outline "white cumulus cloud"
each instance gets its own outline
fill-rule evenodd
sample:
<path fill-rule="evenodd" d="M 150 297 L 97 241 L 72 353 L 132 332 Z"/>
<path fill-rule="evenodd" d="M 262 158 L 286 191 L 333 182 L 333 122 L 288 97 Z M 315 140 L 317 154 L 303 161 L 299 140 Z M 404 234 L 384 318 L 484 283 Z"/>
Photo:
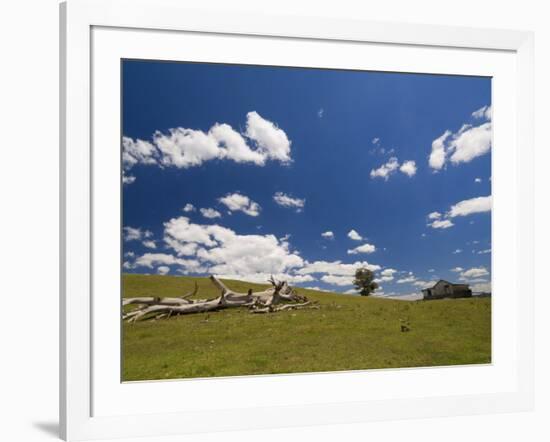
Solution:
<path fill-rule="evenodd" d="M 467 270 L 462 271 L 460 274 L 461 278 L 464 279 L 478 278 L 483 277 L 489 275 L 489 274 L 488 270 L 484 267 L 480 267 L 478 268 L 471 268 Z"/>
<path fill-rule="evenodd" d="M 331 239 L 334 239 L 335 234 L 331 231 L 327 231 L 325 232 L 324 232 L 320 235 L 324 238 Z"/>
<path fill-rule="evenodd" d="M 324 292 L 329 292 L 329 290 L 324 289 L 318 286 L 307 286 L 302 288 L 305 288 L 303 289 L 314 290 Z"/>
<path fill-rule="evenodd" d="M 198 166 L 209 160 L 229 160 L 239 163 L 251 163 L 262 167 L 268 160 L 278 161 L 285 164 L 291 161 L 290 151 L 291 143 L 285 132 L 272 122 L 265 119 L 255 111 L 247 113 L 246 131 L 242 134 L 236 131 L 229 125 L 224 123 L 216 123 L 206 132 L 189 128 L 179 127 L 170 129 L 165 133 L 157 131 L 152 135 L 152 142 L 132 138 L 124 136 L 122 141 L 123 149 L 123 161 L 124 169 L 128 170 L 137 164 L 169 166 L 180 168 L 186 168 Z"/>
<path fill-rule="evenodd" d="M 170 268 L 167 266 L 159 266 L 157 269 L 157 273 L 160 275 L 165 275 L 169 273 L 170 272 Z"/>
<path fill-rule="evenodd" d="M 354 276 L 343 276 L 329 275 L 325 275 L 321 277 L 321 281 L 322 281 L 328 284 L 340 286 L 346 286 L 353 285 Z"/>
<path fill-rule="evenodd" d="M 446 229 L 455 225 L 451 220 L 453 218 L 491 211 L 492 203 L 492 196 L 488 196 L 471 198 L 471 199 L 461 201 L 451 206 L 448 212 L 446 213 L 444 219 L 439 212 L 433 212 L 428 215 L 428 218 L 434 222 L 428 223 L 428 225 L 435 229 Z"/>
<path fill-rule="evenodd" d="M 203 225 L 191 223 L 187 217 L 178 217 L 165 223 L 164 240 L 168 247 L 173 249 L 180 256 L 186 255 L 191 251 L 194 258 L 210 273 L 221 275 L 239 275 L 239 279 L 249 279 L 258 274 L 286 274 L 289 281 L 294 270 L 302 267 L 305 263 L 298 253 L 290 250 L 290 245 L 287 240 L 279 240 L 273 235 L 241 235 L 230 229 L 219 225 Z"/>
<path fill-rule="evenodd" d="M 446 229 L 451 227 L 455 225 L 454 224 L 453 222 L 447 219 L 443 219 L 445 220 L 436 220 L 429 224 L 432 228 L 437 229 Z"/>
<path fill-rule="evenodd" d="M 436 171 L 441 170 L 448 160 L 455 165 L 469 162 L 476 158 L 485 154 L 490 151 L 492 144 L 492 114 L 490 106 L 485 106 L 472 113 L 473 120 L 482 120 L 481 122 L 476 121 L 477 125 L 469 124 L 463 124 L 461 128 L 455 133 L 447 130 L 439 137 L 432 142 L 432 149 L 429 158 L 429 166 Z"/>
<path fill-rule="evenodd" d="M 129 226 L 123 227 L 123 232 L 124 240 L 127 241 L 141 240 L 149 238 L 153 235 L 151 231 L 147 230 L 143 230 L 140 228 L 134 228 Z"/>
<path fill-rule="evenodd" d="M 144 247 L 152 249 L 156 249 L 156 244 L 154 240 L 146 240 L 142 242 L 142 243 Z"/>
<path fill-rule="evenodd" d="M 397 273 L 397 269 L 387 268 L 380 272 L 380 277 L 375 280 L 377 282 L 389 282 L 394 280 L 394 274 Z"/>
<path fill-rule="evenodd" d="M 205 218 L 212 219 L 219 218 L 222 216 L 220 212 L 212 208 L 202 208 L 201 207 L 200 212 Z"/>
<path fill-rule="evenodd" d="M 219 202 L 223 204 L 231 211 L 240 211 L 250 216 L 255 217 L 259 215 L 261 209 L 259 204 L 253 201 L 248 197 L 237 192 L 236 193 L 228 194 L 226 196 L 219 198 Z"/>
<path fill-rule="evenodd" d="M 126 175 L 124 171 L 123 170 L 123 175 L 122 180 L 124 185 L 128 185 L 133 183 L 136 179 L 136 177 L 131 175 Z"/>
<path fill-rule="evenodd" d="M 353 229 L 349 231 L 347 235 L 350 239 L 357 241 L 359 241 L 363 240 L 362 236 L 356 231 Z"/>
<path fill-rule="evenodd" d="M 367 254 L 372 253 L 376 251 L 376 247 L 374 245 L 367 243 L 364 244 L 354 248 L 347 251 L 348 254 L 358 254 L 362 253 Z"/>
<path fill-rule="evenodd" d="M 452 133 L 447 130 L 439 137 L 432 142 L 432 149 L 429 158 L 429 163 L 430 167 L 436 170 L 440 170 L 444 166 L 446 159 L 446 154 L 445 143 L 449 137 Z"/>
<path fill-rule="evenodd" d="M 279 161 L 283 163 L 287 163 L 291 161 L 290 154 L 291 143 L 284 131 L 276 126 L 273 122 L 267 120 L 261 117 L 257 112 L 254 111 L 247 114 L 246 136 L 255 141 L 258 147 L 258 152 L 267 158 Z"/>
<path fill-rule="evenodd" d="M 310 275 L 298 275 L 286 273 L 261 273 L 239 274 L 218 274 L 215 275 L 221 279 L 236 280 L 263 284 L 268 283 L 270 278 L 273 277 L 277 281 L 285 281 L 290 284 L 294 284 L 315 281 L 315 279 Z"/>
<path fill-rule="evenodd" d="M 479 126 L 473 127 L 468 127 L 454 136 L 449 146 L 449 151 L 452 152 L 450 158 L 451 162 L 455 164 L 470 162 L 473 159 L 483 155 L 491 149 L 492 139 L 492 124 L 490 121 Z"/>
<path fill-rule="evenodd" d="M 487 105 L 473 112 L 472 115 L 475 119 L 480 119 L 491 120 L 492 118 L 492 106 Z"/>
<path fill-rule="evenodd" d="M 484 197 L 479 197 L 473 198 L 466 200 L 461 201 L 451 207 L 449 214 L 450 217 L 465 216 L 477 213 L 487 212 L 491 210 L 492 204 L 492 196 L 486 196 Z"/>
<path fill-rule="evenodd" d="M 370 178 L 381 178 L 387 181 L 392 174 L 399 170 L 406 175 L 410 177 L 415 176 L 417 169 L 415 161 L 409 160 L 404 161 L 401 165 L 396 157 L 391 157 L 387 162 L 376 169 L 372 169 L 370 173 Z"/>
<path fill-rule="evenodd" d="M 381 178 L 387 181 L 389 178 L 389 176 L 399 168 L 399 163 L 397 157 L 391 157 L 387 162 L 376 169 L 372 169 L 370 173 L 370 178 Z"/>
<path fill-rule="evenodd" d="M 416 277 L 412 275 L 410 275 L 408 276 L 397 280 L 397 284 L 412 283 L 416 281 Z"/>
<path fill-rule="evenodd" d="M 415 161 L 410 160 L 402 163 L 400 167 L 400 171 L 410 177 L 414 176 L 416 173 L 417 169 Z"/>
<path fill-rule="evenodd" d="M 179 127 L 170 129 L 168 134 L 156 131 L 153 136 L 153 142 L 160 153 L 161 159 L 160 161 L 163 166 L 172 166 L 178 168 L 187 168 L 201 165 L 203 162 L 215 159 L 220 157 L 222 152 L 218 145 L 218 142 L 211 133 L 206 133 L 202 131 Z"/>
<path fill-rule="evenodd" d="M 218 124 L 211 128 L 210 133 L 211 135 L 217 143 L 220 150 L 219 157 L 229 159 L 239 163 L 252 163 L 261 166 L 265 164 L 267 157 L 266 155 L 259 151 L 252 150 L 241 134 L 235 131 L 232 127 L 227 124 Z"/>
<path fill-rule="evenodd" d="M 123 168 L 128 169 L 138 163 L 145 164 L 156 164 L 157 160 L 158 152 L 153 144 L 149 142 L 141 140 L 134 140 L 128 137 L 123 137 L 122 142 L 123 151 L 122 156 Z"/>
<path fill-rule="evenodd" d="M 194 259 L 185 259 L 164 253 L 146 253 L 143 255 L 138 257 L 132 267 L 141 267 L 152 268 L 161 265 L 167 266 L 172 265 L 176 265 L 185 270 L 190 272 L 203 270 L 200 265 L 199 261 Z"/>
<path fill-rule="evenodd" d="M 194 205 L 190 203 L 187 203 L 183 208 L 182 210 L 187 213 L 195 211 L 196 209 Z"/>
<path fill-rule="evenodd" d="M 353 276 L 358 268 L 366 268 L 374 272 L 382 268 L 378 265 L 369 263 L 365 261 L 361 262 L 360 261 L 353 263 L 343 263 L 340 261 L 320 261 L 308 262 L 306 261 L 302 267 L 295 272 L 299 274 L 319 274 L 323 273 L 341 276 Z"/>

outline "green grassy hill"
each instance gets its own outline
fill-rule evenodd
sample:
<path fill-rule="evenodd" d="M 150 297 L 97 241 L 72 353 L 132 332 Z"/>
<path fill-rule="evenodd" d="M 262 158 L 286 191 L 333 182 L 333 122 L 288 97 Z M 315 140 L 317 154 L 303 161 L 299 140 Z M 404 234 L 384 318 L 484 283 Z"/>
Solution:
<path fill-rule="evenodd" d="M 348 370 L 491 363 L 491 298 L 465 299 L 413 302 L 321 292 L 299 288 L 298 292 L 319 302 L 320 309 L 312 310 L 284 311 L 270 314 L 251 314 L 245 308 L 229 309 L 211 313 L 186 315 L 165 320 L 141 322 L 123 325 L 123 381 L 281 373 Z M 214 297 L 220 294 L 207 278 L 141 275 L 123 275 L 123 296 L 180 296 L 192 290 L 195 280 L 199 285 L 198 298 Z M 267 286 L 237 281 L 225 281 L 230 288 L 244 292 L 249 288 L 257 289 Z M 401 319 L 409 320 L 410 332 L 401 332 Z"/>

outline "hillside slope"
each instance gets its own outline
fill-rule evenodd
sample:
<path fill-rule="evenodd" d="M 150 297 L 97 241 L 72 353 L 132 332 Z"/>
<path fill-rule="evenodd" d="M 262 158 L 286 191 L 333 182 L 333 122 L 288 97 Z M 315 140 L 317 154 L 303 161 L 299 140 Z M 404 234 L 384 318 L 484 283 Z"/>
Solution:
<path fill-rule="evenodd" d="M 489 363 L 491 359 L 491 298 L 413 302 L 321 292 L 298 288 L 299 292 L 319 302 L 320 310 L 286 311 L 263 315 L 251 314 L 245 309 L 230 309 L 208 314 L 195 314 L 157 321 L 149 321 L 123 325 L 123 381 L 260 374 L 448 365 Z M 123 296 L 178 296 L 192 290 L 195 280 L 199 285 L 198 298 L 219 296 L 215 287 L 205 278 L 125 274 L 123 278 Z M 230 288 L 244 292 L 249 288 L 258 289 L 266 286 L 238 281 L 225 281 Z M 401 332 L 401 319 L 408 320 L 411 331 Z"/>

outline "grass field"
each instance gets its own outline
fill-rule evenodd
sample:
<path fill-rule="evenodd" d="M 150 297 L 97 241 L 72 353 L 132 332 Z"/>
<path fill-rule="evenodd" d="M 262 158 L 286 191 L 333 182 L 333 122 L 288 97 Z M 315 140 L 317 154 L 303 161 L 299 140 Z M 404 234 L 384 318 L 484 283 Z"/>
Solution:
<path fill-rule="evenodd" d="M 491 359 L 491 298 L 411 302 L 298 289 L 299 293 L 319 302 L 320 310 L 285 311 L 269 314 L 251 314 L 245 309 L 229 309 L 212 313 L 187 315 L 164 320 L 123 324 L 123 365 L 122 376 L 125 381 L 281 373 L 367 369 L 489 363 Z M 179 296 L 191 290 L 195 281 L 199 284 L 199 298 L 215 297 L 220 294 L 206 278 L 141 275 L 123 275 L 123 296 Z M 256 289 L 266 286 L 236 281 L 225 281 L 234 290 L 245 291 L 250 287 Z M 408 320 L 410 332 L 401 332 L 401 319 Z"/>

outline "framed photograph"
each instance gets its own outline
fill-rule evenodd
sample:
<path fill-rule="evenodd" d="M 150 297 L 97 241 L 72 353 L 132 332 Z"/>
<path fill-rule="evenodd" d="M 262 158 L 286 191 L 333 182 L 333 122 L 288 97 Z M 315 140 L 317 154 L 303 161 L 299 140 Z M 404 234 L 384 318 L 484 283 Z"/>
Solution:
<path fill-rule="evenodd" d="M 61 429 L 65 440 L 143 436 L 527 410 L 533 403 L 533 124 L 532 33 L 270 15 L 260 16 L 186 9 L 175 1 L 71 0 L 61 5 L 61 170 Z"/>

